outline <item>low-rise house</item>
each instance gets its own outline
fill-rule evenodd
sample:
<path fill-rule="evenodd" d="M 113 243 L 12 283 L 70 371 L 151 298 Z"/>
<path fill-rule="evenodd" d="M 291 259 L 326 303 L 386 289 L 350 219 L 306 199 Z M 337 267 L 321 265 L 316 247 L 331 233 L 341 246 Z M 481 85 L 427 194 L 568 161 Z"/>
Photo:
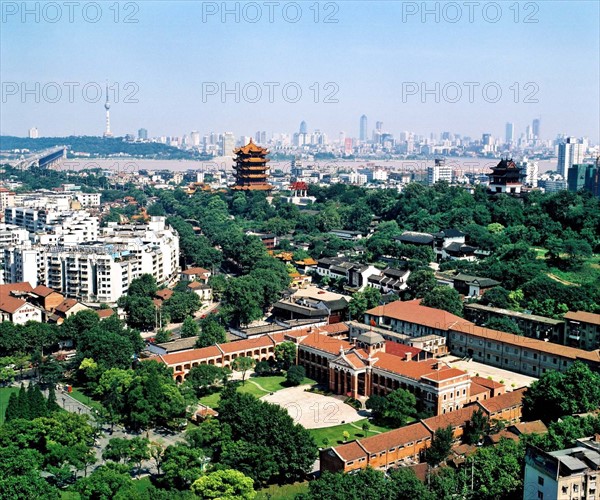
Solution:
<path fill-rule="evenodd" d="M 16 283 L 0 285 L 0 322 L 6 321 L 21 325 L 31 321 L 43 322 L 44 317 L 43 310 L 39 307 L 27 301 L 30 295 L 33 290 L 30 284 L 25 281 L 20 283 Z"/>
<path fill-rule="evenodd" d="M 211 286 L 197 281 L 193 281 L 187 285 L 187 290 L 191 292 L 195 293 L 199 296 L 201 301 L 206 302 L 212 302 L 213 296 L 213 291 Z"/>
<path fill-rule="evenodd" d="M 203 283 L 207 283 L 211 275 L 210 271 L 201 267 L 192 267 L 185 270 L 181 271 L 180 277 L 182 281 L 198 281 Z"/>

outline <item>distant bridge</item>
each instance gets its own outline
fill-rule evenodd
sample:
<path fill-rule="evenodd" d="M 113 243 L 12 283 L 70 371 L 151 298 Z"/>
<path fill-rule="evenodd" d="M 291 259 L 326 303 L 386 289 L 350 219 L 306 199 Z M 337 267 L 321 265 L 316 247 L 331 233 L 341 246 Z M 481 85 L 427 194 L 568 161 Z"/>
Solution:
<path fill-rule="evenodd" d="M 66 158 L 66 146 L 59 146 L 25 156 L 8 163 L 13 167 L 24 170 L 34 167 L 49 169 L 55 167 L 62 162 L 62 160 Z"/>

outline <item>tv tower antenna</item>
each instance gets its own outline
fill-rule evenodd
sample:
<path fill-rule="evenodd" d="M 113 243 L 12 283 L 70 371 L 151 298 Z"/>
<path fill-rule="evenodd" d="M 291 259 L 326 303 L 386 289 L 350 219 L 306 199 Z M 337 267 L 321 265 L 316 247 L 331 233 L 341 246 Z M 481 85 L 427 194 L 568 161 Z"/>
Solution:
<path fill-rule="evenodd" d="M 110 129 L 110 109 L 109 92 L 108 81 L 106 84 L 106 100 L 104 106 L 104 107 L 106 111 L 106 128 L 103 137 L 112 137 L 113 135 Z"/>

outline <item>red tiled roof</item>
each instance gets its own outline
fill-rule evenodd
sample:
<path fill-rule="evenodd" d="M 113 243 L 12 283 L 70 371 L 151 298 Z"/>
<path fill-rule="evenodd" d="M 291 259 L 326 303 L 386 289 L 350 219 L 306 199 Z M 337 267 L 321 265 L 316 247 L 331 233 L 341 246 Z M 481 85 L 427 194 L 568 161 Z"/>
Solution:
<path fill-rule="evenodd" d="M 46 297 L 51 294 L 54 293 L 59 293 L 52 289 L 43 285 L 39 285 L 33 289 L 33 293 L 41 297 Z"/>
<path fill-rule="evenodd" d="M 423 423 L 419 422 L 384 433 L 378 434 L 359 440 L 359 444 L 370 454 L 387 450 L 392 447 L 396 447 L 411 442 L 432 437 L 431 433 Z"/>
<path fill-rule="evenodd" d="M 514 427 L 518 434 L 543 434 L 548 432 L 548 429 L 544 423 L 540 420 L 528 422 L 523 422 L 512 425 L 511 428 Z"/>
<path fill-rule="evenodd" d="M 192 267 L 182 271 L 182 274 L 186 275 L 190 275 L 205 274 L 209 273 L 210 271 L 201 267 Z"/>
<path fill-rule="evenodd" d="M 471 380 L 475 383 L 486 388 L 491 389 L 495 389 L 502 388 L 505 386 L 504 385 L 498 382 L 478 376 L 473 376 Z"/>
<path fill-rule="evenodd" d="M 477 408 L 473 406 L 468 406 L 455 411 L 450 412 L 429 418 L 422 421 L 432 432 L 442 428 L 445 428 L 450 425 L 455 428 L 465 425 L 467 421 L 471 420 L 472 415 Z"/>
<path fill-rule="evenodd" d="M 350 353 L 345 356 L 347 361 L 356 369 L 365 367 L 365 362 L 355 353 Z"/>
<path fill-rule="evenodd" d="M 17 283 L 13 283 L 0 285 L 0 296 L 7 295 L 11 292 L 31 292 L 34 290 L 28 282 L 19 282 Z"/>
<path fill-rule="evenodd" d="M 565 319 L 588 323 L 600 326 L 600 314 L 591 313 L 582 311 L 578 311 L 574 312 L 569 310 L 564 316 Z"/>
<path fill-rule="evenodd" d="M 436 359 L 428 359 L 420 361 L 406 361 L 397 356 L 383 352 L 379 352 L 374 355 L 377 359 L 375 363 L 375 368 L 379 368 L 417 380 L 426 375 L 430 378 L 434 378 L 433 372 L 438 371 L 434 367 L 440 363 L 442 366 L 439 371 L 445 372 L 451 370 L 451 377 L 456 376 L 456 372 L 452 371 L 457 369 L 451 368 Z"/>
<path fill-rule="evenodd" d="M 303 346 L 310 347 L 334 354 L 339 354 L 341 349 L 348 350 L 353 346 L 349 342 L 327 336 L 317 332 L 315 332 L 310 334 L 299 343 Z"/>
<path fill-rule="evenodd" d="M 441 368 L 443 369 L 436 370 L 430 373 L 424 375 L 421 377 L 431 380 L 438 381 L 447 380 L 463 376 L 468 375 L 465 371 L 455 368 L 449 368 L 445 369 Z"/>
<path fill-rule="evenodd" d="M 170 299 L 174 293 L 173 290 L 167 289 L 164 289 L 156 291 L 155 296 L 161 299 L 166 300 Z"/>
<path fill-rule="evenodd" d="M 422 351 L 421 349 L 414 347 L 398 343 L 399 342 L 387 341 L 385 347 L 385 352 L 389 354 L 403 358 L 406 358 L 406 354 L 411 354 L 412 358 L 416 358 Z"/>
<path fill-rule="evenodd" d="M 114 310 L 112 309 L 98 309 L 100 310 L 96 310 L 97 315 L 102 319 L 108 318 L 114 314 Z"/>
<path fill-rule="evenodd" d="M 0 295 L 0 310 L 5 312 L 11 314 L 15 313 L 18 309 L 27 304 L 27 301 L 8 295 Z"/>
<path fill-rule="evenodd" d="M 522 400 L 527 388 L 520 388 L 483 401 L 479 401 L 479 403 L 484 409 L 490 413 L 494 413 L 506 409 L 522 404 Z"/>
<path fill-rule="evenodd" d="M 77 305 L 78 301 L 74 299 L 65 299 L 56 307 L 55 311 L 58 312 L 65 313 L 67 312 L 76 305 Z"/>
<path fill-rule="evenodd" d="M 169 354 L 162 355 L 158 357 L 167 365 L 174 365 L 209 358 L 220 357 L 222 354 L 217 346 L 210 346 L 204 348 L 196 349 Z"/>
<path fill-rule="evenodd" d="M 193 281 L 186 286 L 191 289 L 195 289 L 202 288 L 202 284 L 196 281 Z"/>
<path fill-rule="evenodd" d="M 330 324 L 324 325 L 318 328 L 321 330 L 331 334 L 338 334 L 345 333 L 349 332 L 349 326 L 344 323 L 333 323 L 335 324 Z"/>
<path fill-rule="evenodd" d="M 273 340 L 267 336 L 258 337 L 220 344 L 218 344 L 222 351 L 226 354 L 245 351 L 258 348 L 266 347 L 270 347 L 274 345 Z"/>
<path fill-rule="evenodd" d="M 457 322 L 465 322 L 466 320 L 457 316 L 442 310 L 420 305 L 420 300 L 413 300 L 409 301 L 395 301 L 383 306 L 378 306 L 365 312 L 373 316 L 382 316 L 442 330 L 448 330 L 451 326 Z"/>
<path fill-rule="evenodd" d="M 485 393 L 489 393 L 490 389 L 486 387 L 480 385 L 473 381 L 473 377 L 471 380 L 470 391 L 470 395 L 473 396 L 479 394 Z"/>
<path fill-rule="evenodd" d="M 345 462 L 354 461 L 360 458 L 368 456 L 363 448 L 355 441 L 353 441 L 336 447 L 335 446 L 334 450 L 341 458 Z"/>

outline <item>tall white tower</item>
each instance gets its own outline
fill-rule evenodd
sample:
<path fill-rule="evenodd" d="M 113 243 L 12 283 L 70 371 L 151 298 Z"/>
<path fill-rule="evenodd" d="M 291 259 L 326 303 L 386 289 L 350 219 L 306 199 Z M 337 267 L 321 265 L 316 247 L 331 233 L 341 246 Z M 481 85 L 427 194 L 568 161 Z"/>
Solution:
<path fill-rule="evenodd" d="M 103 137 L 112 137 L 113 135 L 110 129 L 110 106 L 108 88 L 108 83 L 106 86 L 106 101 L 104 105 L 106 112 L 106 128 Z"/>

